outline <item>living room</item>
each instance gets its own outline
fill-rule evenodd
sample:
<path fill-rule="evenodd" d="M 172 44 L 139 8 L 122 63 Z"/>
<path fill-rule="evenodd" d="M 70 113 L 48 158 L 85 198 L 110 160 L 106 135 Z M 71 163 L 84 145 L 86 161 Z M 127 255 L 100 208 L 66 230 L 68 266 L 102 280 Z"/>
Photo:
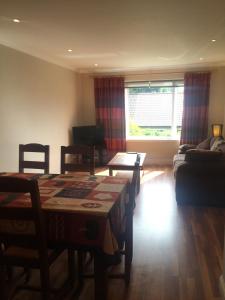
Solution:
<path fill-rule="evenodd" d="M 1 161 L 0 165 L 1 171 L 18 172 L 18 145 L 34 142 L 50 145 L 50 173 L 60 173 L 60 146 L 72 144 L 72 127 L 96 124 L 94 78 L 124 77 L 124 83 L 137 82 L 183 81 L 186 73 L 210 72 L 211 76 L 210 82 L 208 116 L 208 136 L 211 136 L 211 124 L 224 124 L 225 117 L 224 102 L 225 95 L 224 20 L 225 4 L 221 1 L 216 5 L 210 1 L 199 1 L 191 3 L 181 3 L 175 0 L 171 3 L 160 1 L 122 2 L 85 1 L 81 3 L 57 3 L 50 1 L 43 3 L 22 0 L 19 4 L 14 1 L 0 1 L 0 77 Z M 146 171 L 142 179 L 141 193 L 137 198 L 137 207 L 135 213 L 134 279 L 131 283 L 131 288 L 126 295 L 121 283 L 113 283 L 113 289 L 121 289 L 124 295 L 119 294 L 118 299 L 199 299 L 219 299 L 219 278 L 223 269 L 222 261 L 224 213 L 224 208 L 210 208 L 180 207 L 176 205 L 172 169 L 173 156 L 177 153 L 180 142 L 179 138 L 130 138 L 126 139 L 126 151 L 146 153 Z M 187 245 L 189 240 L 200 239 L 201 249 L 197 247 L 199 268 L 195 277 L 188 267 L 195 255 Z M 172 242 L 180 244 L 174 253 L 181 255 L 179 265 L 173 255 Z M 215 251 L 208 249 L 207 238 L 218 247 Z M 91 299 L 91 288 L 80 299 Z M 117 299 L 116 294 L 111 287 L 110 299 Z M 149 227 L 149 233 L 143 236 L 145 225 Z M 152 250 L 155 254 L 161 248 L 160 256 L 149 254 Z M 139 247 L 146 242 L 146 252 Z M 196 234 L 184 235 L 191 230 Z M 168 260 L 162 258 L 168 252 Z M 160 223 L 157 217 L 165 220 Z M 175 239 L 176 232 L 180 240 Z M 218 261 L 212 255 L 218 255 Z M 187 271 L 179 271 L 184 267 Z M 179 225 L 185 231 L 179 230 Z"/>

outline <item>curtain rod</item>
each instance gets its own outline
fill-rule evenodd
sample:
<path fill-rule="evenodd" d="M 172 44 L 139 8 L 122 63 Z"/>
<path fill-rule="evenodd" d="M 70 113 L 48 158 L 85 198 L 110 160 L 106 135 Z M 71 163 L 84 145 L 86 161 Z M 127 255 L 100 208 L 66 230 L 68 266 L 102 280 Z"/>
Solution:
<path fill-rule="evenodd" d="M 172 74 L 179 74 L 184 75 L 182 74 L 191 72 L 196 73 L 206 73 L 211 71 L 213 71 L 209 69 L 207 70 L 198 71 L 194 71 L 188 70 L 190 71 L 185 70 L 181 71 L 174 71 L 168 72 L 170 71 L 162 72 L 155 72 L 137 73 L 130 73 L 132 74 L 126 73 L 110 74 L 106 74 L 94 73 L 90 74 L 90 76 L 95 77 L 118 77 L 131 76 L 135 76 L 152 75 L 158 75 L 163 74 L 161 75 Z"/>
<path fill-rule="evenodd" d="M 180 72 L 176 71 L 178 72 L 154 72 L 148 73 L 150 72 L 146 73 L 130 73 L 132 74 L 127 73 L 111 74 L 104 74 L 94 73 L 90 74 L 91 76 L 96 77 L 116 77 L 131 76 L 136 75 L 134 76 L 150 75 L 167 74 L 184 74 L 184 71 L 178 71 Z"/>

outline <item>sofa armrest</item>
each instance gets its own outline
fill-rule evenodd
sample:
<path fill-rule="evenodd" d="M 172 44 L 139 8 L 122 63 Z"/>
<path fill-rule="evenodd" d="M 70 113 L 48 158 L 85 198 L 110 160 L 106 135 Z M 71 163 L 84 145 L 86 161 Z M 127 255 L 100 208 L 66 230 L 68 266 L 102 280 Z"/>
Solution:
<path fill-rule="evenodd" d="M 225 157 L 223 152 L 217 151 L 206 150 L 194 149 L 189 149 L 191 150 L 187 150 L 185 156 L 185 161 L 190 162 L 198 162 L 205 161 L 205 163 L 210 162 L 214 162 L 216 163 L 219 159 L 219 161 L 224 160 Z"/>
<path fill-rule="evenodd" d="M 182 144 L 184 145 L 180 145 L 178 149 L 178 153 L 181 154 L 185 154 L 188 150 L 193 149 L 197 148 L 196 147 L 196 145 L 190 144 Z"/>

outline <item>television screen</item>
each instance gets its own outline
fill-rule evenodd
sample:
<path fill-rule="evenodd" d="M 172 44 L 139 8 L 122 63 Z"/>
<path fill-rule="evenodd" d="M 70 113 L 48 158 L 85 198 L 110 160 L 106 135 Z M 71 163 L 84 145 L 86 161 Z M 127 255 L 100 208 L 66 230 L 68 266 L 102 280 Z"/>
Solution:
<path fill-rule="evenodd" d="M 103 146 L 105 145 L 104 138 L 104 130 L 102 126 L 99 126 L 91 125 L 89 126 L 82 126 L 74 127 L 72 128 L 73 134 L 73 140 L 74 144 L 94 145 L 99 145 Z"/>

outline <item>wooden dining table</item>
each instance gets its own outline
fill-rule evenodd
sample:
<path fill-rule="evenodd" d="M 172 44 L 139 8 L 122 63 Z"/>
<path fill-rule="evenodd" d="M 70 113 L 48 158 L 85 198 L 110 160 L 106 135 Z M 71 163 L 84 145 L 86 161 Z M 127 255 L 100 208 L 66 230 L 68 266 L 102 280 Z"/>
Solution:
<path fill-rule="evenodd" d="M 108 176 L 87 176 L 74 173 L 57 175 L 57 174 L 6 173 L 1 173 L 0 176 L 13 176 L 38 180 L 42 208 L 46 217 L 46 224 L 48 232 L 48 239 L 49 243 L 60 244 L 77 249 L 82 249 L 93 250 L 94 256 L 95 300 L 107 299 L 107 283 L 106 268 L 111 261 L 115 264 L 121 238 L 125 231 L 126 205 L 129 200 L 129 183 L 127 179 Z M 15 195 L 3 193 L 0 193 L 0 206 L 15 207 L 31 207 L 30 199 L 28 194 L 19 194 Z M 17 230 L 30 230 L 19 223 Z M 14 223 L 14 231 L 17 229 Z"/>

